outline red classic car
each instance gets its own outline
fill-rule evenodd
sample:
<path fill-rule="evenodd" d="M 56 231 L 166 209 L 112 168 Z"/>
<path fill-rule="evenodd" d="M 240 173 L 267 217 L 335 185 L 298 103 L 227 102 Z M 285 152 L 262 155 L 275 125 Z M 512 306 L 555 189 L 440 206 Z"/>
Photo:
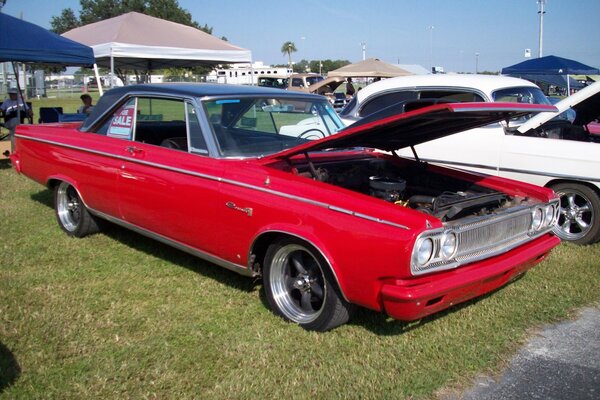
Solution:
<path fill-rule="evenodd" d="M 321 96 L 262 88 L 227 85 L 135 85 L 107 91 L 84 124 L 23 125 L 18 128 L 12 162 L 16 170 L 53 190 L 58 224 L 69 235 L 80 237 L 99 231 L 98 219 L 108 220 L 247 276 L 262 276 L 267 300 L 275 313 L 310 330 L 326 331 L 347 321 L 355 305 L 384 312 L 397 319 L 412 321 L 501 287 L 541 261 L 559 241 L 551 232 L 558 216 L 557 198 L 551 190 L 515 181 L 438 167 L 397 156 L 393 151 L 478 126 L 539 111 L 555 110 L 551 106 L 493 103 L 441 104 L 396 115 L 387 109 L 385 118 L 369 117 L 345 130 L 329 102 Z"/>

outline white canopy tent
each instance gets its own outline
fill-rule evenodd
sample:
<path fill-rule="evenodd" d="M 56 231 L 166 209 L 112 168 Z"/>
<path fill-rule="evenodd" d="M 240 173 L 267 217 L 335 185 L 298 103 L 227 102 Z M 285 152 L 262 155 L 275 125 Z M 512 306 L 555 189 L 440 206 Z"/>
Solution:
<path fill-rule="evenodd" d="M 210 64 L 241 63 L 252 63 L 251 51 L 234 45 L 195 28 L 135 12 L 131 12 L 116 17 L 83 26 L 66 32 L 62 36 L 90 46 L 93 50 L 98 65 L 110 69 L 113 76 L 116 68 L 149 71 L 155 69 L 175 67 L 191 67 Z"/>
<path fill-rule="evenodd" d="M 335 70 L 329 72 L 327 76 L 356 77 L 377 77 L 386 78 L 399 76 L 414 75 L 414 74 L 398 67 L 375 58 L 371 58 L 352 64 L 347 65 Z"/>

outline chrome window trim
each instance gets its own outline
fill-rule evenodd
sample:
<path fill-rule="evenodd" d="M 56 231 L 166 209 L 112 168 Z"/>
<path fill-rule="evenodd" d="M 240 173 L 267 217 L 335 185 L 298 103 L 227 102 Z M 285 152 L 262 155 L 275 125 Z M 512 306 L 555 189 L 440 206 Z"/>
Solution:
<path fill-rule="evenodd" d="M 165 165 L 113 154 L 66 144 L 49 140 L 36 138 L 18 134 L 15 136 L 24 139 L 54 145 L 61 147 L 82 151 L 115 159 L 153 167 L 182 174 L 219 182 L 249 189 L 304 203 L 327 209 L 370 221 L 406 230 L 411 230 L 407 226 L 361 213 L 351 210 L 339 207 L 323 202 L 293 195 L 254 185 L 188 170 Z"/>

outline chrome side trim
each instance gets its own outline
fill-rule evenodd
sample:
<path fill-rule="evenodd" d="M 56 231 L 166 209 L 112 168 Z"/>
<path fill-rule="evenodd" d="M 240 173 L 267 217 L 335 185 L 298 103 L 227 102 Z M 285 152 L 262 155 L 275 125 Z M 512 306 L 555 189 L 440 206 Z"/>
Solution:
<path fill-rule="evenodd" d="M 170 171 L 236 186 L 245 188 L 304 203 L 342 213 L 374 222 L 406 230 L 411 230 L 407 226 L 357 212 L 339 207 L 326 203 L 281 192 L 266 188 L 252 185 L 237 181 L 222 178 L 197 172 L 165 165 L 112 154 L 95 150 L 88 149 L 53 141 L 20 135 L 15 135 L 22 139 L 30 140 L 86 152 L 111 158 Z M 124 142 L 125 146 L 128 143 Z"/>
<path fill-rule="evenodd" d="M 250 248 L 250 254 L 252 254 L 257 240 L 261 237 L 266 234 L 273 233 L 278 233 L 297 238 L 311 245 L 315 249 L 316 249 L 326 262 L 328 263 L 329 269 L 333 275 L 339 290 L 343 297 L 345 301 L 350 302 L 346 296 L 341 286 L 336 272 L 333 268 L 331 263 L 329 259 L 322 251 L 322 250 L 311 241 L 299 235 L 285 231 L 277 230 L 269 230 L 260 233 L 253 241 Z"/>
<path fill-rule="evenodd" d="M 476 164 L 442 160 L 422 158 L 420 156 L 420 160 L 425 162 L 463 167 L 467 167 L 485 169 L 493 171 L 501 171 L 505 172 L 518 173 L 542 176 L 554 178 L 576 180 L 600 183 L 600 178 L 597 178 L 581 176 L 569 175 L 557 173 L 551 173 L 539 171 L 535 171 L 511 168 L 500 167 L 496 167 L 488 165 Z M 407 158 L 413 159 L 411 156 Z"/>
<path fill-rule="evenodd" d="M 133 224 L 127 222 L 98 211 L 87 208 L 94 215 L 126 228 L 155 240 L 217 265 L 242 275 L 252 277 L 257 275 L 251 270 L 244 266 L 230 262 L 221 258 L 210 254 L 198 249 L 150 231 Z"/>

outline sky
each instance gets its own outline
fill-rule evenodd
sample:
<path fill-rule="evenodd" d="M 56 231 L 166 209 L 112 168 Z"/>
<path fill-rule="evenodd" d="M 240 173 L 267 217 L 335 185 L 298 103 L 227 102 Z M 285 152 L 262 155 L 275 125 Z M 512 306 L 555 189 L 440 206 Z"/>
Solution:
<path fill-rule="evenodd" d="M 525 49 L 531 49 L 532 57 L 537 57 L 539 46 L 539 22 L 537 0 L 305 0 L 301 1 L 227 0 L 179 0 L 180 6 L 191 13 L 193 20 L 213 27 L 213 34 L 218 37 L 225 36 L 231 43 L 251 50 L 253 59 L 268 64 L 286 64 L 288 58 L 279 51 L 286 40 L 294 42 L 298 51 L 292 55 L 293 60 L 344 59 L 354 62 L 362 60 L 362 42 L 366 43 L 366 56 L 377 58 L 390 63 L 419 64 L 425 67 L 440 66 L 449 72 L 495 71 L 524 60 Z M 543 55 L 554 55 L 573 59 L 595 67 L 600 67 L 600 0 L 546 0 L 543 29 Z M 51 17 L 60 15 L 62 9 L 70 7 L 78 14 L 80 7 L 79 0 L 8 0 L 2 11 L 49 29 Z"/>

